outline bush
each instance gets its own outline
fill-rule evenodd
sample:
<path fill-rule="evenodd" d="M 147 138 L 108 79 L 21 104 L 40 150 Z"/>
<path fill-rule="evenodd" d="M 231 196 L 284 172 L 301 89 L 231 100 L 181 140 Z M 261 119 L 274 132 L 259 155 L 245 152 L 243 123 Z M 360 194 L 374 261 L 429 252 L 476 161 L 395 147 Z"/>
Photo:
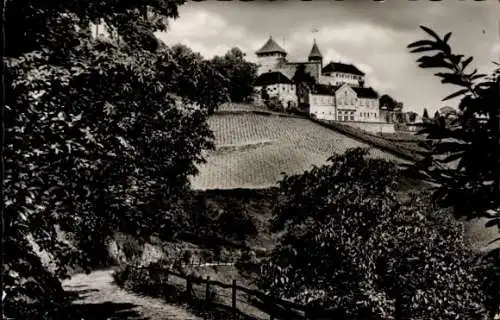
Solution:
<path fill-rule="evenodd" d="M 408 203 L 399 203 L 395 193 L 397 171 L 394 164 L 380 159 L 365 159 L 367 150 L 353 149 L 343 155 L 330 157 L 330 164 L 296 176 L 286 176 L 280 183 L 282 198 L 278 204 L 273 222 L 276 231 L 285 231 L 280 244 L 269 259 L 262 266 L 262 276 L 261 287 L 277 295 L 304 303 L 315 303 L 323 309 L 331 309 L 341 313 L 345 319 L 482 319 L 484 296 L 481 291 L 474 256 L 465 245 L 462 228 L 449 217 L 436 210 L 428 196 L 413 196 Z"/>
<path fill-rule="evenodd" d="M 267 100 L 265 100 L 265 105 L 269 110 L 277 112 L 282 112 L 284 111 L 284 107 L 283 104 L 279 98 L 280 97 L 274 96 L 272 97 L 271 97 Z"/>
<path fill-rule="evenodd" d="M 245 240 L 247 237 L 256 235 L 258 231 L 254 219 L 245 209 L 237 210 L 238 208 L 235 210 L 224 210 L 217 220 L 216 223 L 220 229 L 220 230 L 225 239 L 226 238 L 239 241 Z"/>

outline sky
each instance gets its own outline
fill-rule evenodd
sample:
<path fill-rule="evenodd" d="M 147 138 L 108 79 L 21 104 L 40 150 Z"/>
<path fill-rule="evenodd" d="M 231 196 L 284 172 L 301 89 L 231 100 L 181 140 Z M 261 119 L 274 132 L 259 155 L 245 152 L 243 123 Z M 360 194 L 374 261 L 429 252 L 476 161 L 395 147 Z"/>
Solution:
<path fill-rule="evenodd" d="M 168 45 L 182 43 L 207 58 L 223 54 L 233 47 L 237 47 L 247 54 L 248 60 L 256 62 L 255 52 L 266 42 L 270 35 L 287 51 L 289 61 L 305 61 L 315 39 L 323 55 L 325 64 L 332 60 L 353 64 L 366 73 L 366 82 L 381 94 L 387 93 L 397 100 L 403 102 L 405 110 L 421 113 L 425 107 L 431 114 L 445 104 L 456 108 L 457 100 L 442 102 L 442 98 L 458 89 L 452 85 L 442 83 L 433 75 L 438 69 L 420 69 L 415 61 L 419 56 L 408 51 L 407 45 L 414 41 L 423 39 L 427 36 L 418 26 L 423 25 L 435 30 L 441 36 L 448 32 L 453 33 L 449 42 L 454 52 L 475 57 L 470 67 L 476 68 L 481 72 L 490 73 L 494 67 L 492 61 L 500 62 L 500 0 L 444 0 L 436 2 L 428 0 L 387 0 L 380 2 L 369 0 L 347 0 L 343 1 L 325 0 L 301 1 L 297 0 L 253 1 L 223 1 L 207 0 L 199 2 L 190 1 L 179 8 L 180 17 L 170 21 L 168 30 L 156 35 Z"/>

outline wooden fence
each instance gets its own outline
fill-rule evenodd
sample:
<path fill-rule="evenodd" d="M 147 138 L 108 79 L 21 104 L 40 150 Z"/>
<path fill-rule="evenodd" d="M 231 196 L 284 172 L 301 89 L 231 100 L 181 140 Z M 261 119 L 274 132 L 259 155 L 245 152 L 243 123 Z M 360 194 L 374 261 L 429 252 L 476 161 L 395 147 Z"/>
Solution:
<path fill-rule="evenodd" d="M 224 283 L 219 281 L 211 280 L 210 277 L 204 278 L 179 273 L 172 270 L 154 266 L 138 266 L 128 265 L 128 268 L 148 272 L 151 279 L 161 285 L 168 285 L 172 284 L 171 275 L 184 280 L 185 288 L 185 298 L 188 300 L 196 299 L 201 300 L 193 288 L 195 284 L 204 288 L 201 297 L 205 302 L 205 308 L 209 309 L 216 306 L 225 308 L 232 315 L 232 319 L 252 319 L 271 320 L 320 319 L 339 319 L 331 316 L 324 317 L 328 314 L 334 314 L 335 310 L 319 310 L 271 296 L 257 290 L 250 289 L 239 285 L 236 280 L 232 280 L 232 283 Z M 211 296 L 211 288 L 217 288 L 231 291 L 230 299 L 230 303 L 220 304 L 213 302 Z M 259 316 L 256 316 L 253 311 L 251 315 L 242 305 L 258 310 Z M 246 295 L 246 299 L 242 299 L 238 298 L 238 293 L 242 293 Z"/>

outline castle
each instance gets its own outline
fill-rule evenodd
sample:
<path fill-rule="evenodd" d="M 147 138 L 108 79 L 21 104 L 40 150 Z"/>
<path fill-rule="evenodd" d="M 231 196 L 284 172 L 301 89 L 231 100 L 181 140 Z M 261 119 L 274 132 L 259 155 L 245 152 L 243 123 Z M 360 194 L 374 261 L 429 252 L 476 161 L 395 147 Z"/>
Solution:
<path fill-rule="evenodd" d="M 371 88 L 365 86 L 365 74 L 354 65 L 335 62 L 323 63 L 323 57 L 316 42 L 314 42 L 307 61 L 301 62 L 287 62 L 287 52 L 275 42 L 271 35 L 267 42 L 256 53 L 258 61 L 258 77 L 255 84 L 257 96 L 261 97 L 262 90 L 266 90 L 270 97 L 277 97 L 285 108 L 296 107 L 307 109 L 310 115 L 319 119 L 342 121 L 373 122 L 382 122 L 380 116 L 378 96 L 377 92 Z M 308 75 L 310 80 L 307 84 L 296 80 L 295 75 L 298 70 Z"/>

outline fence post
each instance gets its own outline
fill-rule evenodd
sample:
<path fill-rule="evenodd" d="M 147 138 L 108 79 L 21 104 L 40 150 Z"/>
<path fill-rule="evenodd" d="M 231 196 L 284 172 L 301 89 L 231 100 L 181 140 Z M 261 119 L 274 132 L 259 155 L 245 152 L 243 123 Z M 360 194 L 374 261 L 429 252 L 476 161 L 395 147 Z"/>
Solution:
<path fill-rule="evenodd" d="M 232 304 L 233 320 L 237 319 L 236 318 L 236 280 L 233 279 L 232 286 Z"/>
<path fill-rule="evenodd" d="M 187 299 L 190 300 L 191 300 L 192 284 L 192 282 L 191 275 L 188 275 L 186 279 L 186 291 Z"/>

